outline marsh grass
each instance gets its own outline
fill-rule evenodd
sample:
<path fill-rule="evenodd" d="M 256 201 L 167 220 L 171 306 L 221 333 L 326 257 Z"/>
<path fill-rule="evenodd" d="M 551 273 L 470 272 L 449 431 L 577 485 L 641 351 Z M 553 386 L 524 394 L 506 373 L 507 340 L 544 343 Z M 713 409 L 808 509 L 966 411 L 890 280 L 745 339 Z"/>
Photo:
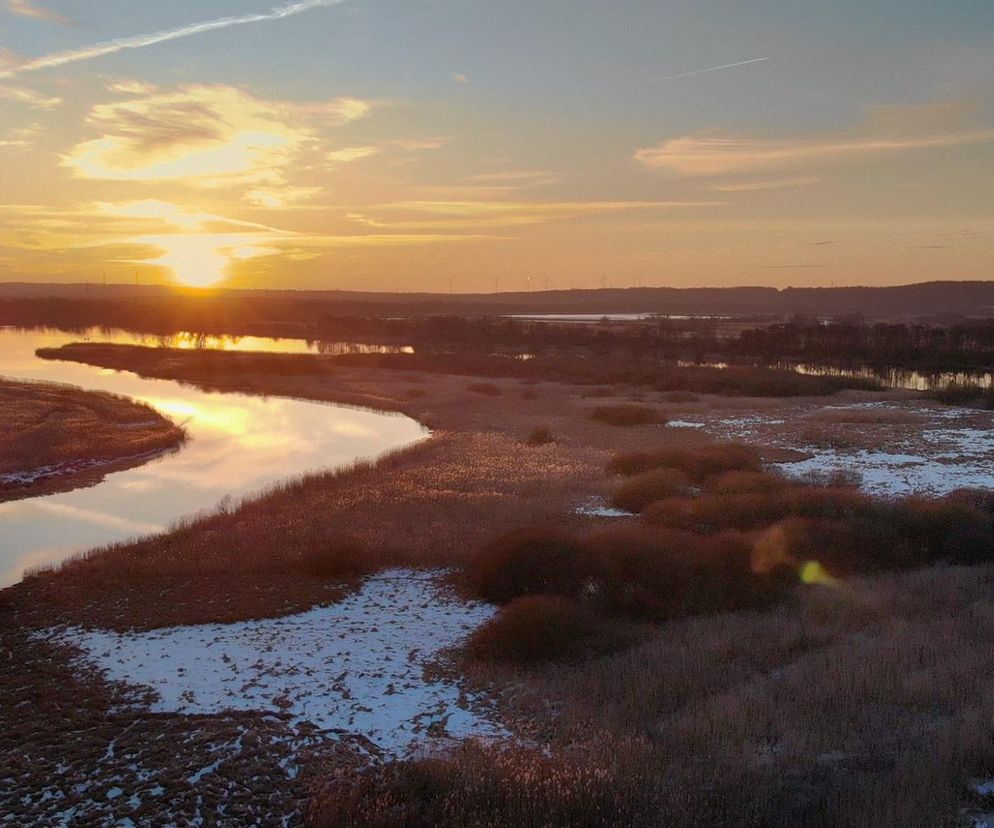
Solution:
<path fill-rule="evenodd" d="M 0 380 L 0 475 L 44 469 L 57 471 L 81 462 L 107 462 L 159 452 L 177 446 L 185 437 L 184 431 L 147 405 L 120 396 L 49 383 Z"/>

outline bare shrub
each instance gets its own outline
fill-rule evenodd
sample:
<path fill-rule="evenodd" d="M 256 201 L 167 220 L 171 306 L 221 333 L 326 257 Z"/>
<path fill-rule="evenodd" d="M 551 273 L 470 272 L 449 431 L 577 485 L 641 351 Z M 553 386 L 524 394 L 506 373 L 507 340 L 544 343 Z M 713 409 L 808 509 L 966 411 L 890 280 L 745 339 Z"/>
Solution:
<path fill-rule="evenodd" d="M 505 603 L 522 596 L 535 594 L 573 596 L 579 595 L 592 572 L 591 562 L 581 542 L 571 534 L 540 528 L 518 530 L 499 538 L 484 547 L 470 564 L 467 573 L 468 582 L 479 597 L 495 603 Z"/>
<path fill-rule="evenodd" d="M 604 648 L 603 620 L 598 618 L 590 606 L 578 601 L 560 596 L 530 595 L 516 599 L 504 606 L 496 616 L 478 628 L 469 639 L 468 651 L 471 656 L 480 660 L 532 663 L 561 659 L 575 659 L 589 654 L 595 649 L 594 642 L 600 638 L 600 647 Z"/>
<path fill-rule="evenodd" d="M 812 414 L 808 419 L 818 422 L 844 424 L 902 424 L 917 425 L 926 422 L 926 418 L 920 414 L 902 409 L 875 406 L 862 408 L 848 407 L 839 407 L 825 408 Z"/>
<path fill-rule="evenodd" d="M 488 396 L 497 396 L 501 395 L 501 388 L 494 383 L 480 382 L 478 383 L 472 383 L 467 386 L 469 391 Z"/>
<path fill-rule="evenodd" d="M 666 422 L 666 418 L 657 409 L 644 405 L 635 403 L 604 406 L 596 407 L 591 415 L 592 419 L 614 426 L 627 427 L 650 424 L 662 424 Z"/>
<path fill-rule="evenodd" d="M 727 533 L 714 537 L 704 537 L 686 532 L 630 527 L 603 530 L 589 538 L 590 549 L 600 562 L 596 595 L 606 611 L 639 620 L 658 622 L 690 615 L 764 606 L 783 597 L 787 588 L 794 582 L 792 571 L 775 567 L 761 573 L 754 572 L 751 566 L 752 544 L 739 533 Z"/>
<path fill-rule="evenodd" d="M 692 448 L 676 448 L 645 452 L 630 452 L 617 454 L 609 463 L 607 469 L 609 473 L 629 476 L 662 467 L 676 468 L 682 471 L 694 482 L 702 482 L 713 475 L 732 470 L 743 471 L 760 471 L 762 467 L 759 451 L 752 447 L 735 443 L 716 443 Z"/>
<path fill-rule="evenodd" d="M 688 495 L 692 493 L 689 479 L 685 473 L 676 468 L 659 468 L 636 475 L 626 480 L 615 493 L 612 499 L 613 506 L 633 512 L 641 512 L 652 502 L 665 498 Z"/>
<path fill-rule="evenodd" d="M 720 494 L 749 493 L 771 493 L 783 491 L 790 483 L 782 475 L 766 472 L 731 470 L 713 476 L 708 482 L 708 490 Z"/>

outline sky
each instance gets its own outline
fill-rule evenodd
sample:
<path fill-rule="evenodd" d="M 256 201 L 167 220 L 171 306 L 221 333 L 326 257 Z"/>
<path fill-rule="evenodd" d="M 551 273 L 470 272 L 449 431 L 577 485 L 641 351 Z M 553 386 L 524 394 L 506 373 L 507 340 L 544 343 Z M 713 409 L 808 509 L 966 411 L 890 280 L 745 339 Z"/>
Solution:
<path fill-rule="evenodd" d="M 171 283 L 225 287 L 466 292 L 579 287 L 904 284 L 930 279 L 994 279 L 994 1 L 974 0 L 398 0 L 0 0 L 0 281 Z"/>

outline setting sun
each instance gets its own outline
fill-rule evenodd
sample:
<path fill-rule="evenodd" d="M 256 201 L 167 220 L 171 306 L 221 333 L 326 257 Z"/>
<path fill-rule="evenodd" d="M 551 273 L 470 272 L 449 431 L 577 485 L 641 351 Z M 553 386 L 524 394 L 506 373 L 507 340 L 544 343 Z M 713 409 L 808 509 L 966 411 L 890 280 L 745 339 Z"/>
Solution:
<path fill-rule="evenodd" d="M 207 287 L 217 284 L 225 278 L 225 270 L 228 264 L 228 258 L 219 251 L 209 237 L 193 236 L 172 236 L 156 241 L 166 247 L 166 253 L 156 260 L 156 264 L 161 264 L 169 269 L 174 279 L 184 285 L 194 287 Z"/>

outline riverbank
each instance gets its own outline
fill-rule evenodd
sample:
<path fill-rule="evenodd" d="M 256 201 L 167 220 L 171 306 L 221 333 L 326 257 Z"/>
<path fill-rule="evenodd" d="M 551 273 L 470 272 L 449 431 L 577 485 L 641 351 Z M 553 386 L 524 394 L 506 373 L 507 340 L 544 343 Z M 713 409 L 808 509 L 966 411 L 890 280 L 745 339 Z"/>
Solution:
<path fill-rule="evenodd" d="M 94 485 L 107 473 L 139 465 L 164 452 L 177 449 L 186 438 L 185 431 L 149 406 L 115 395 L 48 383 L 14 381 L 0 378 L 0 483 L 0 502 Z"/>

